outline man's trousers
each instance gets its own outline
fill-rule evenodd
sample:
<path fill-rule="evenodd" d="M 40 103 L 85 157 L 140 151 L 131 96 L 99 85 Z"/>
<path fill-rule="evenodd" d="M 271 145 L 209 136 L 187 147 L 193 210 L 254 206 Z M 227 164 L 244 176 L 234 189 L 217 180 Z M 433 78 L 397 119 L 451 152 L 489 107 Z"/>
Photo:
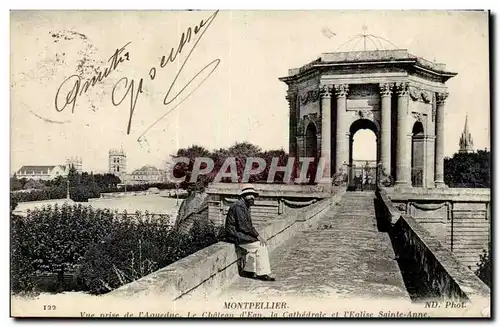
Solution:
<path fill-rule="evenodd" d="M 239 244 L 238 246 L 246 250 L 248 253 L 246 260 L 246 264 L 243 270 L 249 272 L 254 272 L 258 275 L 269 275 L 271 272 L 268 251 L 266 246 L 261 245 L 260 241 L 246 244 Z"/>

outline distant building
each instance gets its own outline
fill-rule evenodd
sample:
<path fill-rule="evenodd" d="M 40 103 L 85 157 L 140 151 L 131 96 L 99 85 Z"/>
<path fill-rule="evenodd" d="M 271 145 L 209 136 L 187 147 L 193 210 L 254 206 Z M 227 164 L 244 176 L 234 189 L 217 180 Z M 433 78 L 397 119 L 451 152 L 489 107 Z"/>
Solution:
<path fill-rule="evenodd" d="M 461 135 L 459 142 L 459 153 L 470 153 L 474 152 L 473 144 L 473 140 L 468 128 L 468 118 L 466 114 L 465 124 L 464 125 L 464 129 Z"/>
<path fill-rule="evenodd" d="M 113 174 L 119 177 L 121 177 L 125 176 L 127 172 L 126 163 L 126 155 L 122 148 L 119 150 L 115 149 L 111 149 L 109 152 L 109 173 Z"/>
<path fill-rule="evenodd" d="M 61 165 L 55 165 L 51 166 L 22 166 L 16 173 L 16 177 L 20 179 L 24 178 L 28 179 L 39 180 L 52 180 L 60 176 L 66 177 L 68 173 L 67 166 Z"/>
<path fill-rule="evenodd" d="M 159 183 L 165 182 L 165 171 L 149 165 L 145 165 L 139 169 L 134 170 L 130 175 L 127 182 L 134 184 Z"/>
<path fill-rule="evenodd" d="M 68 172 L 71 167 L 74 167 L 77 173 L 82 173 L 82 161 L 81 157 L 71 157 L 66 160 L 66 165 Z"/>

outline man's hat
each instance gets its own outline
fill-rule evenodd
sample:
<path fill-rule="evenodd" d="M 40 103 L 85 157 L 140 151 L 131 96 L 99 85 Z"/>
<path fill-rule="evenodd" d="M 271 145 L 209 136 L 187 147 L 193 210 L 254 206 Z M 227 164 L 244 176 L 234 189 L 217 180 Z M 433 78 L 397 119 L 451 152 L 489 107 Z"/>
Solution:
<path fill-rule="evenodd" d="M 251 194 L 255 196 L 258 196 L 258 192 L 255 189 L 253 185 L 249 184 L 244 184 L 246 185 L 243 185 L 240 191 L 239 196 L 242 197 Z"/>

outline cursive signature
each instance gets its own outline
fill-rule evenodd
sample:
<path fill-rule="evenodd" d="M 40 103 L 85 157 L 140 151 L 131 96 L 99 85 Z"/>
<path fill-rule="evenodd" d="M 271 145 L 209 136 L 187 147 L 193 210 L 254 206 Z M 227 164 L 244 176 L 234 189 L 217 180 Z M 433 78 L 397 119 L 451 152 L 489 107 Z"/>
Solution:
<path fill-rule="evenodd" d="M 163 103 L 169 109 L 145 130 L 138 138 L 139 143 L 144 134 L 184 101 L 213 73 L 220 63 L 221 59 L 215 59 L 208 63 L 199 71 L 176 93 L 172 92 L 179 76 L 182 72 L 194 50 L 217 15 L 218 10 L 205 20 L 201 20 L 201 22 L 193 28 L 189 27 L 181 36 L 177 47 L 172 47 L 168 56 L 163 55 L 159 63 L 159 68 L 163 68 L 169 64 L 175 62 L 178 56 L 188 45 L 192 45 L 186 57 L 180 66 L 165 95 Z M 115 85 L 112 92 L 112 101 L 113 105 L 118 106 L 128 98 L 129 106 L 129 118 L 127 128 L 127 134 L 130 134 L 133 117 L 139 94 L 143 93 L 144 77 L 137 80 L 126 77 L 122 77 Z M 158 70 L 156 66 L 152 66 L 148 72 L 148 76 L 151 81 L 155 80 Z M 175 106 L 168 107 L 173 101 L 180 97 L 182 93 L 188 93 Z M 185 90 L 197 81 L 200 82 L 189 93 Z M 201 78 L 204 72 L 207 72 L 205 77 Z"/>
<path fill-rule="evenodd" d="M 96 74 L 89 79 L 85 80 L 83 84 L 80 76 L 75 74 L 70 76 L 62 82 L 57 91 L 55 98 L 55 107 L 58 112 L 62 112 L 69 104 L 72 108 L 72 113 L 74 113 L 75 106 L 77 102 L 78 97 L 87 92 L 89 88 L 94 86 L 108 77 L 122 62 L 130 60 L 129 52 L 126 52 L 122 55 L 126 48 L 131 43 L 129 42 L 119 49 L 116 49 L 113 55 L 108 59 L 109 65 L 103 71 L 97 70 Z"/>
<path fill-rule="evenodd" d="M 193 27 L 189 27 L 180 37 L 179 43 L 176 47 L 172 47 L 168 56 L 163 55 L 158 66 L 152 66 L 149 70 L 147 77 L 142 77 L 138 80 L 127 77 L 121 77 L 113 87 L 111 96 L 112 104 L 118 107 L 128 98 L 129 116 L 127 127 L 127 135 L 130 134 L 134 112 L 140 95 L 143 91 L 145 80 L 155 80 L 158 70 L 177 60 L 178 56 L 190 46 L 191 48 L 180 66 L 167 91 L 163 100 L 163 104 L 169 109 L 144 131 L 137 140 L 140 143 L 144 134 L 183 102 L 204 83 L 207 78 L 213 73 L 220 63 L 221 59 L 215 59 L 208 63 L 200 70 L 177 92 L 172 91 L 180 75 L 188 62 L 191 55 L 219 12 L 218 9 L 206 19 L 201 20 L 200 23 Z M 102 72 L 98 71 L 92 78 L 85 80 L 82 85 L 82 78 L 78 75 L 72 75 L 62 82 L 57 91 L 55 99 L 55 107 L 58 112 L 62 111 L 70 104 L 73 112 L 79 96 L 85 93 L 92 87 L 101 82 L 111 74 L 122 62 L 130 60 L 130 56 L 129 52 L 125 52 L 127 46 L 132 42 L 129 42 L 114 53 L 108 60 L 109 64 Z M 185 95 L 177 104 L 171 105 L 173 101 L 177 99 L 183 94 Z M 195 84 L 195 82 L 199 82 L 188 92 L 188 87 Z"/>

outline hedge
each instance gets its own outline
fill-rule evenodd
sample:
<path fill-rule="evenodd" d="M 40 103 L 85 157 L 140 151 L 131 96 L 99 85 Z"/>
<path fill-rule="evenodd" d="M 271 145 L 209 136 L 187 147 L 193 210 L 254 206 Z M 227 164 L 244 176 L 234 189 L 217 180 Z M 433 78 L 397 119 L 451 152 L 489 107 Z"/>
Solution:
<path fill-rule="evenodd" d="M 67 190 L 66 186 L 60 185 L 55 186 L 46 186 L 40 189 L 36 189 L 22 192 L 11 192 L 11 201 L 15 203 L 34 201 L 38 201 L 56 199 L 62 199 L 67 197 Z M 123 192 L 125 189 L 124 187 L 119 188 L 113 187 L 104 188 L 102 187 L 86 185 L 70 186 L 70 198 L 77 202 L 87 202 L 89 198 L 99 198 L 102 192 L 103 193 Z M 170 189 L 175 189 L 175 183 L 152 183 L 148 184 L 127 185 L 125 190 L 129 191 L 146 191 L 150 188 L 155 187 L 161 190 Z"/>
<path fill-rule="evenodd" d="M 95 209 L 80 205 L 58 205 L 29 212 L 26 217 L 11 215 L 11 287 L 13 292 L 37 292 L 41 291 L 58 292 L 71 290 L 84 291 L 94 294 L 103 294 L 174 262 L 205 247 L 217 242 L 219 231 L 210 223 L 203 224 L 197 223 L 188 235 L 183 235 L 171 227 L 168 221 L 170 217 L 138 212 L 133 215 L 121 214 L 115 211 Z"/>
<path fill-rule="evenodd" d="M 39 201 L 55 199 L 62 199 L 67 197 L 67 191 L 66 187 L 58 186 L 53 186 L 51 187 L 46 187 L 42 189 L 23 192 L 11 192 L 11 201 L 18 203 L 22 202 Z M 84 186 L 80 186 L 76 187 L 70 187 L 70 196 L 72 200 L 79 202 L 87 202 L 89 198 L 99 198 L 101 192 L 106 192 L 109 190 L 102 190 L 96 187 Z"/>

